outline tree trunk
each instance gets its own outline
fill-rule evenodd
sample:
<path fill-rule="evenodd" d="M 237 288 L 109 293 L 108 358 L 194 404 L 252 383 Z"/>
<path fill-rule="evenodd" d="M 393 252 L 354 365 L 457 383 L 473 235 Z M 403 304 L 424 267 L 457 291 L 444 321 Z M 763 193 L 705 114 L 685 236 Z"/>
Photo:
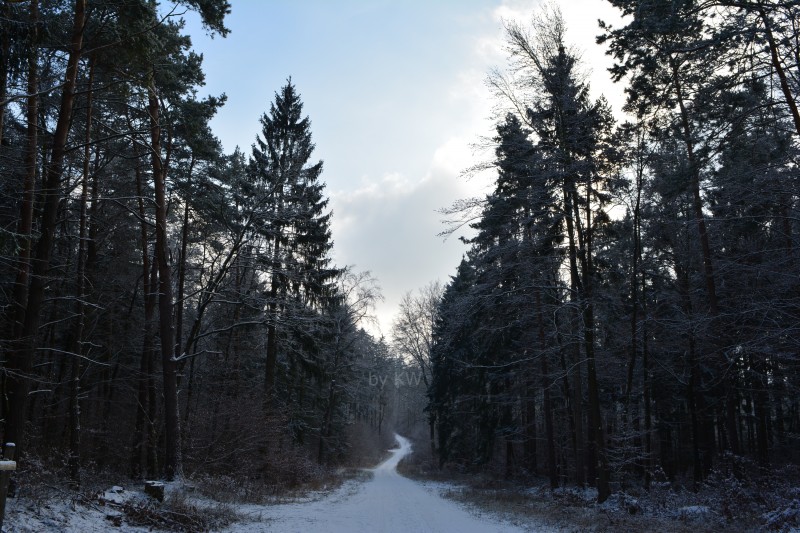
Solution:
<path fill-rule="evenodd" d="M 636 197 L 633 212 L 633 236 L 634 246 L 632 258 L 631 287 L 631 351 L 626 383 L 626 410 L 629 410 L 633 385 L 633 380 L 638 350 L 638 318 L 639 305 L 638 301 L 639 295 L 638 283 L 639 279 L 639 266 L 641 259 L 641 230 L 640 221 L 644 166 L 639 159 L 636 178 Z M 638 149 L 644 150 L 641 141 Z"/>
<path fill-rule="evenodd" d="M 633 384 L 639 346 L 638 338 L 639 318 L 639 266 L 641 259 L 641 199 L 643 184 L 644 163 L 642 161 L 644 142 L 640 135 L 638 144 L 636 182 L 636 196 L 632 215 L 633 245 L 631 276 L 631 306 L 630 357 L 627 374 L 624 407 L 623 422 L 627 424 L 630 418 L 631 428 L 634 433 L 633 454 L 639 454 L 642 446 L 642 439 L 640 430 L 638 402 L 632 407 L 632 400 Z M 634 472 L 645 478 L 646 466 L 637 459 L 634 464 Z"/>
<path fill-rule="evenodd" d="M 268 308 L 267 348 L 265 374 L 265 410 L 268 415 L 273 405 L 277 358 L 277 331 L 278 309 L 277 299 L 279 291 L 280 275 L 278 271 L 280 267 L 280 241 L 276 235 L 274 246 L 270 293 L 270 297 Z"/>
<path fill-rule="evenodd" d="M 26 145 L 24 165 L 25 171 L 17 232 L 21 241 L 19 245 L 19 255 L 16 266 L 16 276 L 12 299 L 12 317 L 15 317 L 10 338 L 15 339 L 22 335 L 22 321 L 27 305 L 30 265 L 31 239 L 34 205 L 34 194 L 37 170 L 38 132 L 38 70 L 38 48 L 32 45 L 28 54 L 28 76 L 27 85 L 28 95 L 26 104 Z M 38 25 L 38 0 L 32 0 L 30 8 L 30 24 L 35 34 Z M 0 136 L 2 136 L 2 121 L 0 121 Z M 7 10 L 9 4 L 5 3 Z"/>
<path fill-rule="evenodd" d="M 4 31 L 0 40 L 0 146 L 1 148 L 4 135 L 4 123 L 6 104 L 4 103 L 7 98 L 7 87 L 9 68 L 9 60 L 11 39 L 9 31 Z M 4 1 L 2 5 L 2 17 L 7 21 L 11 22 L 11 3 Z M 30 53 L 34 54 L 36 49 L 35 40 L 31 41 Z M 31 13 L 34 9 L 33 4 L 38 4 L 38 0 L 32 0 Z M 32 20 L 31 28 L 36 28 L 35 21 Z M 35 94 L 36 91 L 28 91 L 29 95 Z"/>
<path fill-rule="evenodd" d="M 712 331 L 720 328 L 717 322 L 719 311 L 713 263 L 700 189 L 700 164 L 695 155 L 693 135 L 686 107 L 677 63 L 673 58 L 671 62 L 674 85 L 681 115 L 681 119 L 690 170 L 690 185 L 692 194 L 694 215 L 702 250 L 706 290 L 709 312 L 712 319 Z M 714 354 L 712 360 L 714 366 L 718 366 L 717 371 L 723 373 L 720 377 L 725 397 L 731 389 L 731 374 L 723 367 L 727 364 L 715 346 L 712 350 Z M 709 446 L 703 459 L 706 466 L 706 470 L 710 469 L 713 447 Z M 728 427 L 728 433 L 734 439 L 737 433 L 735 428 Z M 731 440 L 731 450 L 739 450 L 738 442 Z M 718 338 L 721 332 L 714 331 L 712 343 Z M 695 385 L 700 386 L 699 376 Z M 685 292 L 688 293 L 688 284 Z"/>
<path fill-rule="evenodd" d="M 586 480 L 584 457 L 582 391 L 582 385 L 580 353 L 580 345 L 576 338 L 569 338 L 568 342 L 569 352 L 572 357 L 570 362 L 572 381 L 570 386 L 572 393 L 571 400 L 574 429 L 574 440 L 576 475 L 576 484 L 581 485 L 585 484 Z M 578 271 L 576 234 L 573 217 L 573 194 L 574 184 L 569 181 L 563 186 L 564 202 L 564 210 L 568 240 L 568 251 L 570 271 L 570 295 L 571 307 L 570 314 L 571 318 L 569 332 L 572 337 L 578 337 L 580 314 L 579 310 L 582 290 L 581 282 Z"/>
<path fill-rule="evenodd" d="M 751 355 L 751 366 L 755 373 L 754 379 L 755 383 L 753 399 L 756 418 L 757 430 L 757 457 L 760 465 L 765 466 L 769 465 L 769 431 L 768 426 L 769 416 L 769 402 L 766 366 L 762 361 L 757 361 Z"/>
<path fill-rule="evenodd" d="M 770 53 L 772 65 L 779 78 L 781 88 L 793 119 L 797 134 L 800 135 L 800 113 L 782 64 L 779 51 L 773 35 L 771 22 L 762 6 L 758 10 L 763 23 Z"/>
<path fill-rule="evenodd" d="M 181 469 L 180 424 L 177 389 L 177 367 L 174 355 L 175 337 L 173 306 L 172 278 L 169 257 L 167 236 L 166 169 L 162 161 L 161 140 L 160 107 L 154 83 L 151 77 L 148 88 L 148 110 L 150 115 L 152 160 L 155 198 L 156 240 L 156 259 L 159 282 L 159 296 L 158 300 L 159 318 L 159 329 L 162 363 L 164 407 L 165 453 L 164 476 L 169 481 L 182 474 Z"/>
<path fill-rule="evenodd" d="M 331 435 L 331 427 L 334 408 L 336 380 L 332 379 L 329 384 L 329 391 L 326 409 L 323 418 L 323 422 L 320 434 L 317 463 L 321 465 L 324 463 L 327 449 L 327 441 Z"/>
<path fill-rule="evenodd" d="M 585 248 L 585 271 L 583 276 L 584 298 L 584 335 L 587 364 L 587 388 L 589 407 L 589 419 L 593 431 L 596 460 L 596 467 L 598 498 L 598 503 L 603 503 L 610 495 L 610 473 L 606 453 L 605 440 L 596 371 L 594 326 L 595 322 L 593 300 L 593 232 L 591 214 L 591 195 L 592 187 L 591 176 L 587 178 L 586 191 L 586 235 L 584 240 Z"/>
<path fill-rule="evenodd" d="M 181 234 L 181 245 L 180 262 L 178 268 L 178 294 L 177 303 L 175 311 L 176 317 L 175 322 L 176 326 L 175 345 L 174 353 L 176 359 L 180 359 L 182 354 L 181 349 L 183 330 L 183 318 L 184 300 L 186 269 L 187 260 L 186 258 L 188 245 L 189 217 L 190 211 L 188 197 L 185 200 L 182 229 Z M 194 153 L 191 157 L 188 173 L 188 178 L 187 189 L 191 189 L 191 182 L 192 174 L 195 163 Z"/>
<path fill-rule="evenodd" d="M 154 289 L 157 282 L 157 272 L 155 258 L 151 265 L 149 252 L 147 216 L 144 204 L 144 187 L 137 144 L 133 144 L 136 161 L 135 173 L 140 224 L 140 244 L 142 255 L 142 276 L 144 311 L 144 325 L 142 347 L 137 385 L 138 389 L 136 418 L 133 439 L 131 462 L 131 478 L 139 479 L 149 464 L 148 443 L 150 439 L 151 430 L 150 426 L 154 421 L 149 415 L 148 407 L 149 401 L 148 386 L 152 376 L 151 362 L 154 356 L 152 339 L 156 302 L 156 295 Z"/>
<path fill-rule="evenodd" d="M 592 424 L 596 457 L 596 467 L 598 498 L 598 503 L 603 503 L 610 495 L 610 473 L 607 460 L 605 442 L 605 435 L 602 420 L 596 371 L 596 364 L 593 346 L 594 340 L 594 328 L 593 305 L 587 304 L 584 316 L 586 327 L 585 331 L 587 350 L 587 390 L 589 401 L 590 424 Z"/>
<path fill-rule="evenodd" d="M 505 441 L 506 447 L 505 460 L 506 458 L 505 467 L 505 479 L 511 479 L 513 475 L 514 465 L 514 451 L 513 442 L 510 437 L 511 436 L 506 436 Z"/>
<path fill-rule="evenodd" d="M 41 234 L 36 246 L 35 255 L 31 265 L 31 276 L 25 308 L 18 308 L 15 322 L 22 324 L 21 334 L 14 339 L 14 347 L 10 350 L 6 367 L 10 370 L 8 394 L 9 409 L 5 431 L 5 441 L 17 443 L 18 457 L 24 452 L 24 432 L 30 385 L 29 376 L 36 346 L 35 337 L 38 331 L 40 315 L 47 281 L 46 277 L 49 266 L 60 201 L 65 151 L 71 122 L 86 13 L 86 0 L 76 0 L 73 19 L 72 35 L 58 118 L 53 136 L 50 162 L 47 167 L 43 190 L 44 198 L 42 209 L 40 230 Z"/>
<path fill-rule="evenodd" d="M 526 369 L 525 393 L 521 409 L 524 414 L 524 431 L 525 437 L 523 443 L 523 453 L 526 470 L 535 475 L 538 471 L 537 456 L 536 408 L 534 380 L 532 374 L 532 369 Z"/>
<path fill-rule="evenodd" d="M 92 56 L 89 63 L 87 95 L 84 157 L 81 181 L 79 235 L 76 280 L 76 294 L 75 313 L 77 321 L 73 336 L 73 344 L 70 350 L 72 354 L 72 364 L 69 415 L 70 436 L 69 445 L 70 450 L 68 462 L 71 481 L 77 487 L 80 483 L 80 462 L 81 440 L 80 409 L 80 388 L 81 358 L 83 354 L 83 338 L 86 319 L 85 314 L 86 259 L 87 239 L 87 209 L 89 190 L 89 180 L 91 149 L 92 99 L 94 72 L 94 56 Z"/>
<path fill-rule="evenodd" d="M 689 371 L 689 379 L 686 390 L 686 399 L 689 411 L 692 437 L 692 456 L 694 485 L 697 488 L 704 478 L 703 460 L 702 456 L 705 450 L 705 439 L 701 427 L 700 410 L 701 399 L 699 370 L 696 358 L 695 338 L 691 327 L 688 327 L 688 345 L 686 365 Z M 688 320 L 691 321 L 693 313 L 689 292 L 688 273 L 676 264 L 676 269 L 683 308 Z"/>
<path fill-rule="evenodd" d="M 652 458 L 652 443 L 651 438 L 652 426 L 651 403 L 651 382 L 649 366 L 649 350 L 648 346 L 647 313 L 646 303 L 647 301 L 644 294 L 642 296 L 643 303 L 642 342 L 642 369 L 643 391 L 644 417 L 644 484 L 646 489 L 649 489 L 651 480 Z M 642 291 L 646 286 L 645 273 L 643 269 L 642 274 Z"/>
<path fill-rule="evenodd" d="M 547 359 L 543 313 L 541 294 L 541 289 L 537 289 L 536 293 L 537 305 L 539 346 L 540 351 L 541 363 L 543 398 L 543 408 L 544 414 L 547 445 L 548 474 L 552 490 L 559 486 L 556 460 L 553 417 L 553 409 L 550 391 L 551 384 Z"/>

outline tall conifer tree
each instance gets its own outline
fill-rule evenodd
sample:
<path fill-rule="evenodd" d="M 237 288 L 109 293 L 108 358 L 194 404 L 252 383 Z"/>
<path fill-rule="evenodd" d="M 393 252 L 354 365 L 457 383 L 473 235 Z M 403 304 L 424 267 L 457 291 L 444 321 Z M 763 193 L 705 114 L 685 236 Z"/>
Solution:
<path fill-rule="evenodd" d="M 260 223 L 258 229 L 265 241 L 265 260 L 269 281 L 267 300 L 267 347 L 265 377 L 266 401 L 267 407 L 271 404 L 274 394 L 278 349 L 279 325 L 287 325 L 300 309 L 325 307 L 335 295 L 334 281 L 340 271 L 331 266 L 328 253 L 332 246 L 329 212 L 325 212 L 328 201 L 323 195 L 324 185 L 319 179 L 322 171 L 322 162 L 311 163 L 311 157 L 315 146 L 312 142 L 309 117 L 303 117 L 303 105 L 291 80 L 276 94 L 269 112 L 261 116 L 262 132 L 253 146 L 249 172 L 253 183 L 268 190 L 271 197 L 269 213 Z"/>

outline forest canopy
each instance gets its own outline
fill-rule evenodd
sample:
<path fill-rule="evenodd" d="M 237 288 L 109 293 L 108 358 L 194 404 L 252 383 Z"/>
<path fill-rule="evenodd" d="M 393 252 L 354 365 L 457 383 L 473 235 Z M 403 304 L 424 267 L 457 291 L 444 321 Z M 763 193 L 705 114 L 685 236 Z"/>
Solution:
<path fill-rule="evenodd" d="M 226 0 L 186 0 L 173 10 L 151 0 L 2 2 L 0 66 L 0 133 L 2 289 L 2 398 L 3 442 L 14 442 L 24 471 L 27 456 L 64 457 L 70 480 L 77 486 L 86 474 L 105 469 L 135 478 L 179 478 L 185 470 L 255 477 L 286 487 L 309 481 L 332 467 L 372 453 L 393 408 L 386 398 L 390 387 L 369 387 L 369 377 L 402 370 L 405 364 L 392 356 L 386 344 L 363 330 L 380 292 L 372 276 L 332 262 L 331 213 L 300 91 L 290 78 L 274 92 L 266 90 L 260 130 L 250 151 L 225 154 L 209 123 L 227 101 L 224 94 L 199 98 L 204 79 L 201 56 L 184 33 L 183 12 L 195 10 L 207 32 L 226 37 L 225 17 L 232 9 Z"/>
<path fill-rule="evenodd" d="M 564 22 L 557 7 L 545 7 L 527 27 L 511 20 L 506 25 L 509 65 L 488 78 L 507 112 L 496 125 L 493 191 L 484 198 L 455 204 L 446 214 L 457 222 L 464 206 L 479 212 L 466 255 L 444 291 L 433 330 L 429 411 L 437 423 L 438 458 L 442 464 L 483 465 L 503 464 L 507 477 L 521 471 L 546 474 L 553 488 L 569 483 L 596 485 L 600 503 L 610 496 L 613 482 L 641 484 L 689 477 L 697 488 L 715 471 L 741 476 L 746 465 L 798 464 L 798 318 L 800 311 L 800 271 L 798 267 L 798 149 L 800 145 L 797 10 L 796 2 L 612 2 L 626 16 L 618 28 L 601 22 L 598 42 L 607 44 L 615 63 L 610 74 L 627 95 L 627 122 L 617 123 L 604 99 L 592 100 L 577 51 L 567 42 Z"/>

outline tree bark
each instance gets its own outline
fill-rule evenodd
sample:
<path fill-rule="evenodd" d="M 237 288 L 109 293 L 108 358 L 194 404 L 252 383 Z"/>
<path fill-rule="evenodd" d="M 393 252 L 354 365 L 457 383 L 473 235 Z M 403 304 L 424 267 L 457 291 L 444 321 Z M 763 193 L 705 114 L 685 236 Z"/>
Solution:
<path fill-rule="evenodd" d="M 692 440 L 692 458 L 694 486 L 698 487 L 705 477 L 704 467 L 705 437 L 701 427 L 701 398 L 699 369 L 696 356 L 695 339 L 691 327 L 688 327 L 688 336 L 687 358 L 686 365 L 689 371 L 689 378 L 686 389 L 686 399 L 690 417 Z M 692 320 L 693 311 L 689 291 L 688 273 L 676 263 L 676 270 L 683 309 L 688 321 Z"/>
<path fill-rule="evenodd" d="M 550 391 L 551 385 L 547 357 L 546 344 L 541 293 L 541 289 L 537 289 L 536 293 L 537 307 L 539 350 L 540 350 L 543 394 L 543 406 L 547 446 L 548 474 L 551 488 L 556 489 L 559 483 L 556 460 L 553 415 L 553 409 Z"/>
<path fill-rule="evenodd" d="M 763 7 L 759 7 L 758 12 L 763 22 L 769 48 L 772 64 L 779 78 L 781 88 L 793 119 L 797 134 L 800 135 L 800 112 L 788 82 L 786 74 L 783 67 L 777 45 L 773 35 L 771 23 Z"/>
<path fill-rule="evenodd" d="M 265 410 L 268 415 L 273 405 L 277 358 L 277 334 L 278 306 L 277 301 L 279 290 L 279 283 L 280 275 L 278 271 L 280 267 L 280 243 L 279 236 L 276 236 L 274 246 L 270 293 L 270 298 L 268 306 L 267 348 L 265 374 Z"/>
<path fill-rule="evenodd" d="M 520 410 L 524 413 L 524 430 L 523 455 L 526 469 L 532 474 L 536 474 L 538 470 L 537 459 L 537 450 L 536 413 L 535 390 L 532 368 L 526 370 L 524 394 L 523 403 Z"/>
<path fill-rule="evenodd" d="M 2 37 L 0 37 L 0 102 L 5 102 L 7 97 L 7 88 L 9 65 L 9 59 L 11 39 L 9 31 L 3 31 Z M 0 146 L 1 148 L 4 135 L 5 104 L 0 104 Z M 2 2 L 2 17 L 7 21 L 11 21 L 11 13 L 10 2 Z M 30 51 L 31 54 L 35 53 L 36 47 L 33 42 Z M 38 0 L 32 0 L 31 13 L 34 8 L 33 4 L 38 4 Z M 35 91 L 29 91 L 29 95 L 35 94 Z M 31 27 L 36 28 L 35 24 Z"/>
<path fill-rule="evenodd" d="M 596 458 L 596 467 L 598 498 L 598 503 L 603 503 L 610 495 L 610 473 L 606 454 L 605 437 L 602 418 L 596 369 L 596 362 L 594 346 L 595 340 L 594 332 L 595 322 L 593 300 L 593 233 L 591 213 L 592 206 L 591 201 L 592 184 L 591 175 L 587 178 L 586 189 L 586 213 L 585 260 L 586 270 L 583 276 L 584 298 L 584 335 L 587 364 L 587 389 L 589 405 L 590 424 L 592 425 Z"/>
<path fill-rule="evenodd" d="M 181 246 L 180 261 L 178 269 L 178 295 L 176 308 L 175 312 L 176 316 L 175 322 L 176 326 L 175 345 L 174 353 L 176 360 L 181 358 L 182 352 L 183 318 L 185 282 L 187 260 L 186 258 L 188 245 L 189 219 L 190 210 L 188 196 L 185 200 L 182 229 L 181 234 Z M 190 189 L 192 174 L 195 163 L 195 158 L 192 154 L 189 167 L 187 189 Z"/>
<path fill-rule="evenodd" d="M 140 225 L 140 244 L 142 256 L 142 278 L 144 309 L 144 323 L 142 347 L 137 385 L 137 404 L 131 461 L 131 479 L 140 479 L 145 470 L 150 467 L 148 445 L 152 431 L 150 426 L 155 422 L 149 415 L 148 407 L 150 402 L 148 391 L 153 371 L 151 363 L 154 357 L 153 344 L 153 323 L 155 314 L 156 298 L 154 287 L 157 282 L 156 261 L 150 262 L 147 222 L 147 216 L 144 204 L 144 190 L 140 158 L 135 142 L 133 146 L 136 163 L 135 172 Z"/>
<path fill-rule="evenodd" d="M 70 433 L 68 466 L 72 484 L 76 486 L 80 484 L 81 419 L 80 404 L 80 391 L 81 359 L 83 352 L 83 338 L 86 319 L 85 314 L 85 302 L 87 239 L 87 209 L 89 190 L 89 180 L 91 149 L 91 133 L 93 100 L 92 95 L 95 63 L 94 56 L 90 56 L 87 93 L 84 157 L 81 182 L 78 255 L 77 259 L 75 315 L 78 319 L 73 334 L 72 359 L 69 416 Z"/>
<path fill-rule="evenodd" d="M 166 168 L 162 161 L 160 111 L 160 104 L 152 77 L 148 87 L 148 107 L 151 129 L 151 150 L 155 196 L 156 242 L 156 259 L 159 282 L 159 296 L 158 300 L 159 318 L 159 331 L 162 361 L 164 409 L 165 451 L 164 476 L 168 480 L 172 480 L 181 475 L 180 422 L 177 389 L 177 364 L 174 356 L 175 338 L 172 280 L 167 238 Z"/>
<path fill-rule="evenodd" d="M 580 346 L 575 338 L 569 338 L 567 344 L 571 358 L 570 365 L 573 369 L 568 373 L 573 376 L 571 386 L 572 392 L 570 400 L 572 407 L 572 415 L 574 426 L 574 443 L 576 474 L 576 481 L 577 485 L 583 485 L 586 479 L 584 456 L 582 395 L 582 384 L 580 356 Z M 578 335 L 579 310 L 582 287 L 577 264 L 577 251 L 576 234 L 573 217 L 573 193 L 574 185 L 568 177 L 563 187 L 564 203 L 564 212 L 567 230 L 570 277 L 570 300 L 571 304 L 570 317 L 570 335 L 574 337 Z"/>
<path fill-rule="evenodd" d="M 639 348 L 639 283 L 640 265 L 642 258 L 641 233 L 641 203 L 643 188 L 643 177 L 645 166 L 643 159 L 645 148 L 643 136 L 639 133 L 637 146 L 636 173 L 635 182 L 636 194 L 632 216 L 633 234 L 633 251 L 631 273 L 631 306 L 630 357 L 627 374 L 625 394 L 624 419 L 626 423 L 631 418 L 631 425 L 634 432 L 634 453 L 638 453 L 642 445 L 642 438 L 639 433 L 639 413 L 638 404 L 632 405 L 632 397 L 634 376 Z M 647 465 L 636 461 L 636 470 L 647 479 Z M 643 371 L 643 383 L 642 396 L 646 398 L 646 376 L 647 372 L 646 367 Z M 643 355 L 643 367 L 647 366 L 644 354 Z M 649 407 L 645 405 L 645 412 Z M 650 481 L 645 479 L 647 485 Z"/>
<path fill-rule="evenodd" d="M 644 484 L 646 489 L 649 489 L 651 480 L 652 460 L 652 441 L 651 437 L 652 427 L 651 402 L 651 380 L 649 366 L 649 359 L 648 336 L 646 316 L 646 308 L 642 308 L 646 319 L 643 321 L 642 346 L 642 368 L 643 390 L 644 416 Z M 645 273 L 642 271 L 642 288 L 646 287 L 645 278 Z M 643 294 L 643 302 L 647 301 Z"/>
<path fill-rule="evenodd" d="M 76 0 L 73 17 L 72 36 L 56 129 L 53 136 L 50 162 L 47 167 L 43 190 L 44 197 L 40 227 L 41 235 L 36 245 L 34 260 L 31 265 L 31 277 L 26 308 L 20 308 L 16 321 L 22 323 L 21 335 L 15 339 L 14 346 L 10 351 L 6 367 L 13 371 L 9 374 L 9 409 L 4 440 L 17 443 L 18 457 L 24 452 L 24 433 L 31 371 L 40 316 L 47 281 L 45 277 L 49 266 L 60 201 L 62 197 L 61 188 L 64 159 L 75 97 L 75 90 L 82 46 L 86 14 L 86 0 Z"/>
<path fill-rule="evenodd" d="M 17 232 L 19 240 L 19 254 L 16 265 L 16 276 L 12 299 L 12 315 L 13 319 L 10 338 L 21 338 L 23 319 L 27 305 L 30 266 L 31 240 L 34 206 L 34 194 L 37 170 L 38 132 L 37 122 L 38 118 L 38 52 L 37 46 L 31 46 L 28 55 L 28 78 L 27 83 L 28 97 L 26 103 L 26 146 L 24 163 L 25 175 L 22 188 L 22 197 Z M 29 20 L 35 34 L 38 23 L 38 0 L 31 0 Z"/>
<path fill-rule="evenodd" d="M 686 106 L 677 61 L 671 58 L 673 82 L 680 111 L 683 132 L 690 172 L 690 185 L 692 196 L 694 215 L 702 250 L 707 297 L 711 314 L 716 316 L 718 312 L 718 304 L 713 263 L 705 216 L 703 212 L 703 205 L 700 188 L 700 163 L 696 157 L 692 131 Z"/>

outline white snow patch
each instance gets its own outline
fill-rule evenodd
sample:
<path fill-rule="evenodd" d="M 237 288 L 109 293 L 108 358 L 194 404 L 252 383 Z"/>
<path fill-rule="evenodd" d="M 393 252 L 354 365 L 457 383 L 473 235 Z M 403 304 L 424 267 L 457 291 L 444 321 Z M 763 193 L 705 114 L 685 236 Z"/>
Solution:
<path fill-rule="evenodd" d="M 46 532 L 105 533 L 112 531 L 123 533 L 141 533 L 152 531 L 148 528 L 131 526 L 124 523 L 121 511 L 110 506 L 106 507 L 99 503 L 88 506 L 71 502 L 62 502 L 50 501 L 41 505 L 37 505 L 29 501 L 14 498 L 7 500 L 6 515 L 3 528 L 4 533 L 41 533 Z M 136 494 L 125 491 L 117 492 L 112 489 L 104 492 L 104 497 L 112 493 L 123 501 L 131 499 Z"/>
<path fill-rule="evenodd" d="M 677 516 L 687 518 L 694 517 L 703 516 L 707 515 L 711 513 L 711 509 L 707 506 L 703 505 L 693 505 L 689 506 L 680 507 L 677 511 Z"/>
<path fill-rule="evenodd" d="M 113 486 L 111 489 L 107 490 L 103 493 L 102 499 L 108 502 L 111 502 L 117 504 L 122 504 L 131 499 L 133 494 L 129 492 L 126 492 L 124 488 L 119 486 Z"/>
<path fill-rule="evenodd" d="M 800 500 L 794 499 L 788 506 L 783 509 L 774 510 L 764 514 L 763 518 L 765 522 L 766 529 L 775 531 L 800 532 Z"/>

